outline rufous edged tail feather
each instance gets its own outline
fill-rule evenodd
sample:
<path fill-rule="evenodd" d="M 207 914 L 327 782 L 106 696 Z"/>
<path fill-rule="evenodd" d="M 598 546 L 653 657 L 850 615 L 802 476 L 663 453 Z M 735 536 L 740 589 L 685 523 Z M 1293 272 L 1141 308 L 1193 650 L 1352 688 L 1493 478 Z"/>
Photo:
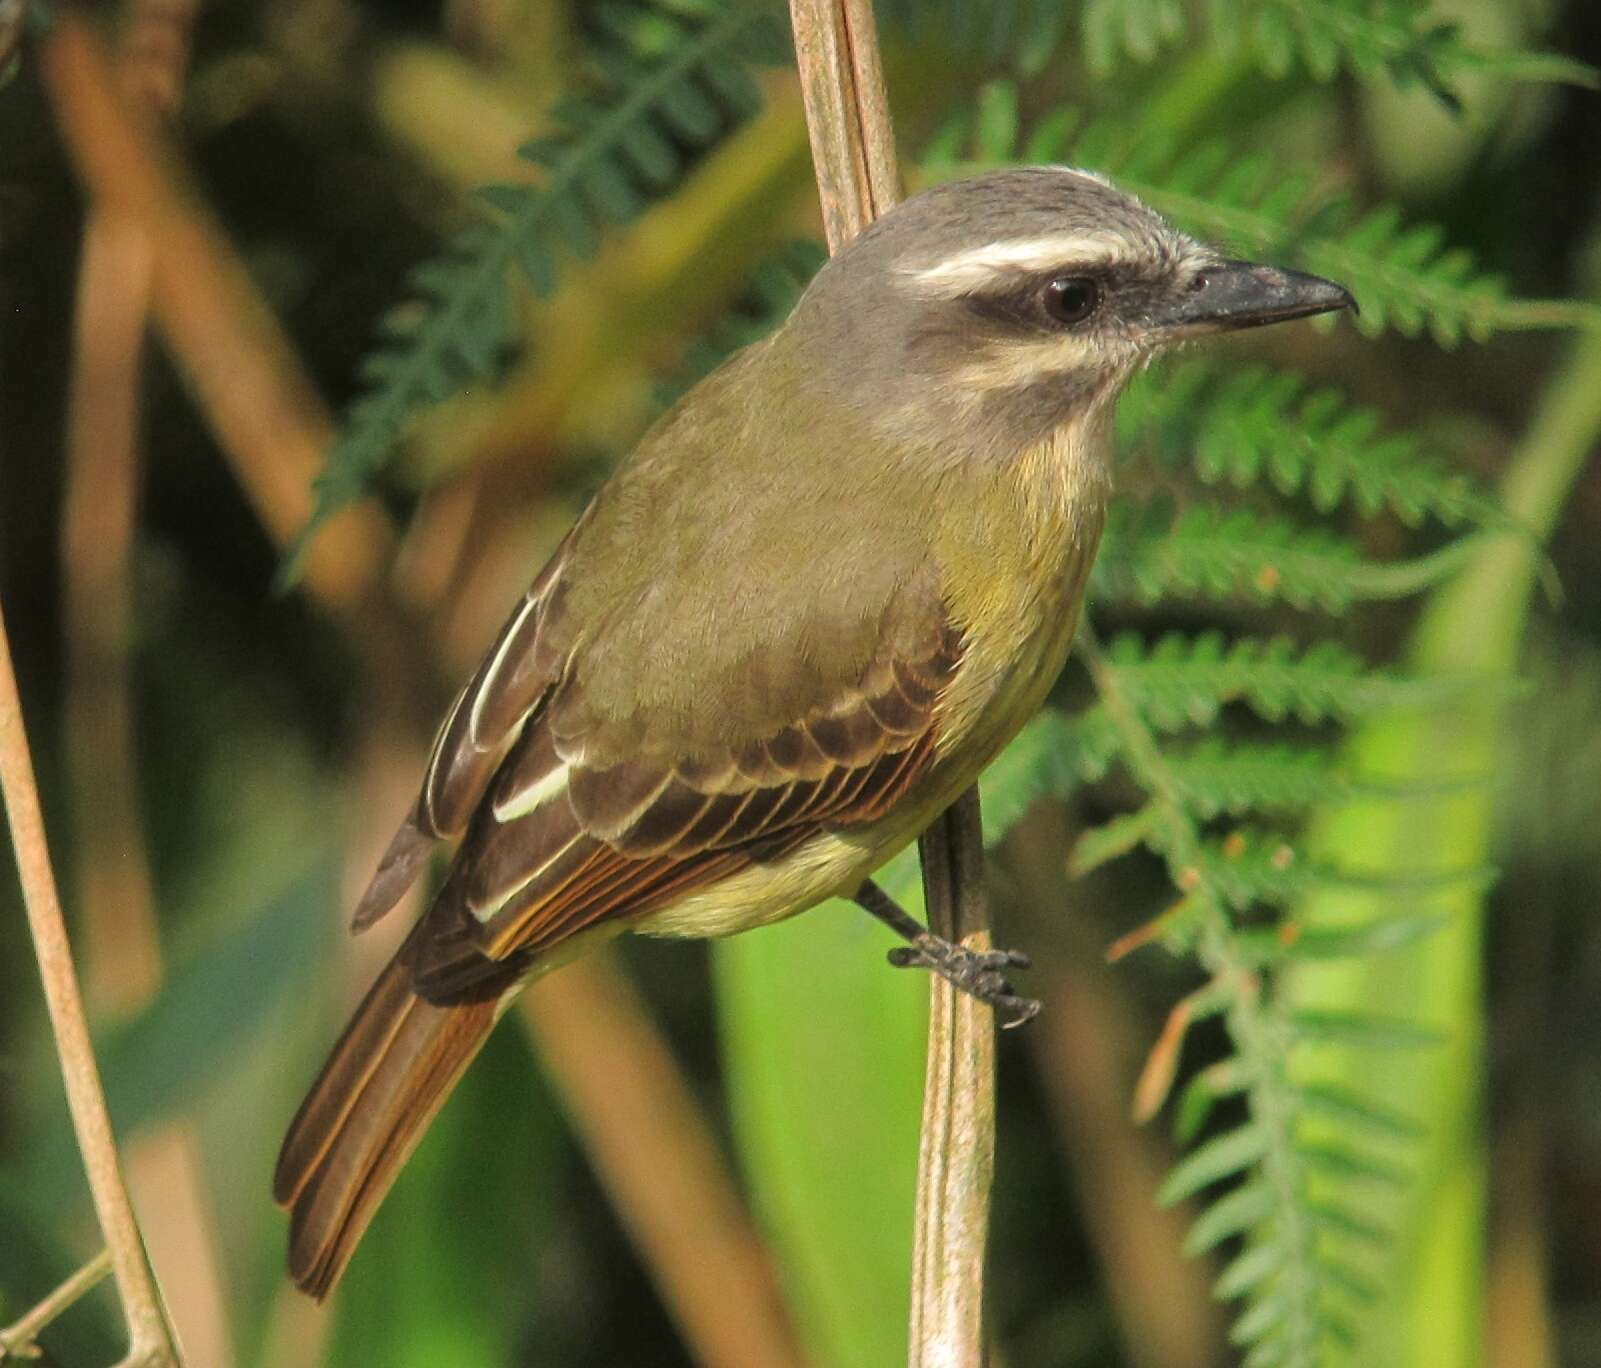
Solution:
<path fill-rule="evenodd" d="M 320 1301 L 332 1290 L 381 1201 L 460 1075 L 485 1043 L 497 1017 L 497 993 L 450 1004 L 432 1003 L 414 992 L 411 959 L 417 937 L 414 932 L 367 993 L 293 1121 L 281 1149 L 274 1177 L 274 1200 L 290 1211 L 289 1273 L 298 1286 Z"/>

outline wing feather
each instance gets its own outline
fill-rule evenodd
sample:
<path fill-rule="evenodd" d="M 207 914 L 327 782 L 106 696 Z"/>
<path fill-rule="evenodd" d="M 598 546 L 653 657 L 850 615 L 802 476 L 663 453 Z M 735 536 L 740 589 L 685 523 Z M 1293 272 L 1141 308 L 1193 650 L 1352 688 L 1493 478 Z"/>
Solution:
<path fill-rule="evenodd" d="M 521 733 L 525 721 L 559 678 L 564 654 L 555 639 L 560 621 L 561 573 L 583 518 L 564 538 L 507 621 L 466 686 L 459 692 L 436 736 L 415 805 L 397 831 L 352 916 L 352 929 L 362 931 L 390 912 L 418 876 L 437 842 L 464 832 L 490 781 Z"/>
<path fill-rule="evenodd" d="M 961 635 L 941 617 L 913 655 L 879 658 L 855 685 L 771 735 L 673 761 L 639 755 L 608 763 L 585 753 L 583 735 L 559 736 L 548 723 L 551 709 L 537 712 L 526 722 L 468 827 L 453 870 L 431 916 L 438 932 L 421 946 L 415 960 L 419 990 L 435 996 L 471 991 L 478 979 L 503 982 L 509 961 L 532 958 L 600 921 L 643 918 L 677 898 L 757 862 L 788 852 L 820 832 L 878 819 L 934 761 L 940 693 L 961 659 Z M 556 694 L 573 685 L 564 680 L 551 687 Z"/>

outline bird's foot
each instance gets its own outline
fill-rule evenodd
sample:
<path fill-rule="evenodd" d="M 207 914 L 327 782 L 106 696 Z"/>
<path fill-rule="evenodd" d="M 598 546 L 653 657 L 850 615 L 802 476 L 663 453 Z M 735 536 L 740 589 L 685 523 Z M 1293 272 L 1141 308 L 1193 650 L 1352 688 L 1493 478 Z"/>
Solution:
<path fill-rule="evenodd" d="M 887 957 L 893 966 L 927 968 L 972 997 L 991 1006 L 1000 1018 L 1003 1029 L 1019 1026 L 1034 1016 L 1040 1009 L 1040 1001 L 1017 995 L 1002 971 L 1013 968 L 1026 969 L 1032 964 L 1027 954 L 1010 950 L 977 950 L 942 939 L 922 930 L 910 944 L 889 950 Z"/>

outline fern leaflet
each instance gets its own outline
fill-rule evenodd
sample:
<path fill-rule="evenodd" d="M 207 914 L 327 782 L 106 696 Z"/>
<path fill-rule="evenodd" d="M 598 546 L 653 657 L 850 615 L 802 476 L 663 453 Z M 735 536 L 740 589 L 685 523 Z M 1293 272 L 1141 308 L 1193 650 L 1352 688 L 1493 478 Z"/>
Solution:
<path fill-rule="evenodd" d="M 1305 495 L 1316 510 L 1327 514 L 1347 500 L 1366 518 L 1387 510 L 1412 527 L 1431 517 L 1447 527 L 1504 527 L 1505 516 L 1469 475 L 1428 454 L 1411 433 L 1383 431 L 1380 416 L 1371 408 L 1353 405 L 1334 388 L 1313 387 L 1299 374 L 1256 366 L 1230 371 L 1203 360 L 1187 360 L 1138 377 L 1118 405 L 1119 449 L 1126 458 L 1147 453 L 1167 469 L 1186 461 L 1203 482 L 1246 489 L 1265 479 L 1279 495 Z"/>
<path fill-rule="evenodd" d="M 444 255 L 413 270 L 410 280 L 420 300 L 392 313 L 379 328 L 389 345 L 366 358 L 359 373 L 370 388 L 349 407 L 345 425 L 316 484 L 316 506 L 286 565 L 283 576 L 292 579 L 316 529 L 335 511 L 360 495 L 392 452 L 410 414 L 424 404 L 437 403 L 489 369 L 515 338 L 507 270 L 518 264 L 537 295 L 547 295 L 557 284 L 557 245 L 582 258 L 594 254 L 606 225 L 630 222 L 677 181 L 691 156 L 702 153 L 760 106 L 760 94 L 747 65 L 781 58 L 783 45 L 764 11 L 733 1 L 725 5 L 681 4 L 671 10 L 612 5 L 600 10 L 609 44 L 594 55 L 599 77 L 594 95 L 562 101 L 552 113 L 558 131 L 525 144 L 518 154 L 545 171 L 539 184 L 488 186 L 479 196 L 502 216 L 498 225 L 474 224 L 457 236 Z"/>
<path fill-rule="evenodd" d="M 1555 54 L 1477 48 L 1464 42 L 1457 26 L 1434 18 L 1428 0 L 1209 0 L 1211 40 L 1223 56 L 1244 52 L 1268 75 L 1284 79 L 1300 68 L 1319 80 L 1330 80 L 1345 69 L 1365 76 L 1386 75 L 1398 85 L 1422 85 L 1452 109 L 1459 107 L 1451 80 L 1466 71 L 1483 71 L 1511 79 L 1596 85 L 1596 73 L 1590 66 Z M 1093 70 L 1105 75 L 1122 55 L 1147 62 L 1188 36 L 1186 9 L 1178 0 L 1089 0 L 1081 21 L 1086 56 Z"/>

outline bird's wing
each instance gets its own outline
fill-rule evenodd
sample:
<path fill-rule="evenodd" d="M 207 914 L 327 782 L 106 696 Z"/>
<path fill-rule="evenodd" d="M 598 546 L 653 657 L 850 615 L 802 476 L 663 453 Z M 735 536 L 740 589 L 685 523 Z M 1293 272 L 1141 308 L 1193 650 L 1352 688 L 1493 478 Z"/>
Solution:
<path fill-rule="evenodd" d="M 613 918 L 637 919 L 754 862 L 782 856 L 815 834 L 880 818 L 934 760 L 940 697 L 960 661 L 962 642 L 928 574 L 911 576 L 884 598 L 878 619 L 854 629 L 876 638 L 876 649 L 845 651 L 820 668 L 814 654 L 799 667 L 812 673 L 811 702 L 776 727 L 770 718 L 733 727 L 714 743 L 675 724 L 675 712 L 617 722 L 586 699 L 584 654 L 606 651 L 602 641 L 562 623 L 568 552 L 565 544 L 526 596 L 454 706 L 435 745 L 416 807 L 361 904 L 357 917 L 366 925 L 396 900 L 435 839 L 467 830 L 412 957 L 417 989 L 433 997 L 498 990 L 515 970 L 577 932 Z M 768 663 L 732 687 L 765 695 Z M 807 639 L 817 623 L 792 622 L 787 629 Z M 760 661 L 783 660 L 784 652 L 768 642 Z"/>
<path fill-rule="evenodd" d="M 388 913 L 415 880 L 437 841 L 462 834 L 495 772 L 518 739 L 526 719 L 553 687 L 563 667 L 565 650 L 540 632 L 558 615 L 551 612 L 571 545 L 582 522 L 566 536 L 507 620 L 472 677 L 457 696 L 436 737 L 416 803 L 391 842 L 354 913 L 351 925 L 360 932 Z"/>

